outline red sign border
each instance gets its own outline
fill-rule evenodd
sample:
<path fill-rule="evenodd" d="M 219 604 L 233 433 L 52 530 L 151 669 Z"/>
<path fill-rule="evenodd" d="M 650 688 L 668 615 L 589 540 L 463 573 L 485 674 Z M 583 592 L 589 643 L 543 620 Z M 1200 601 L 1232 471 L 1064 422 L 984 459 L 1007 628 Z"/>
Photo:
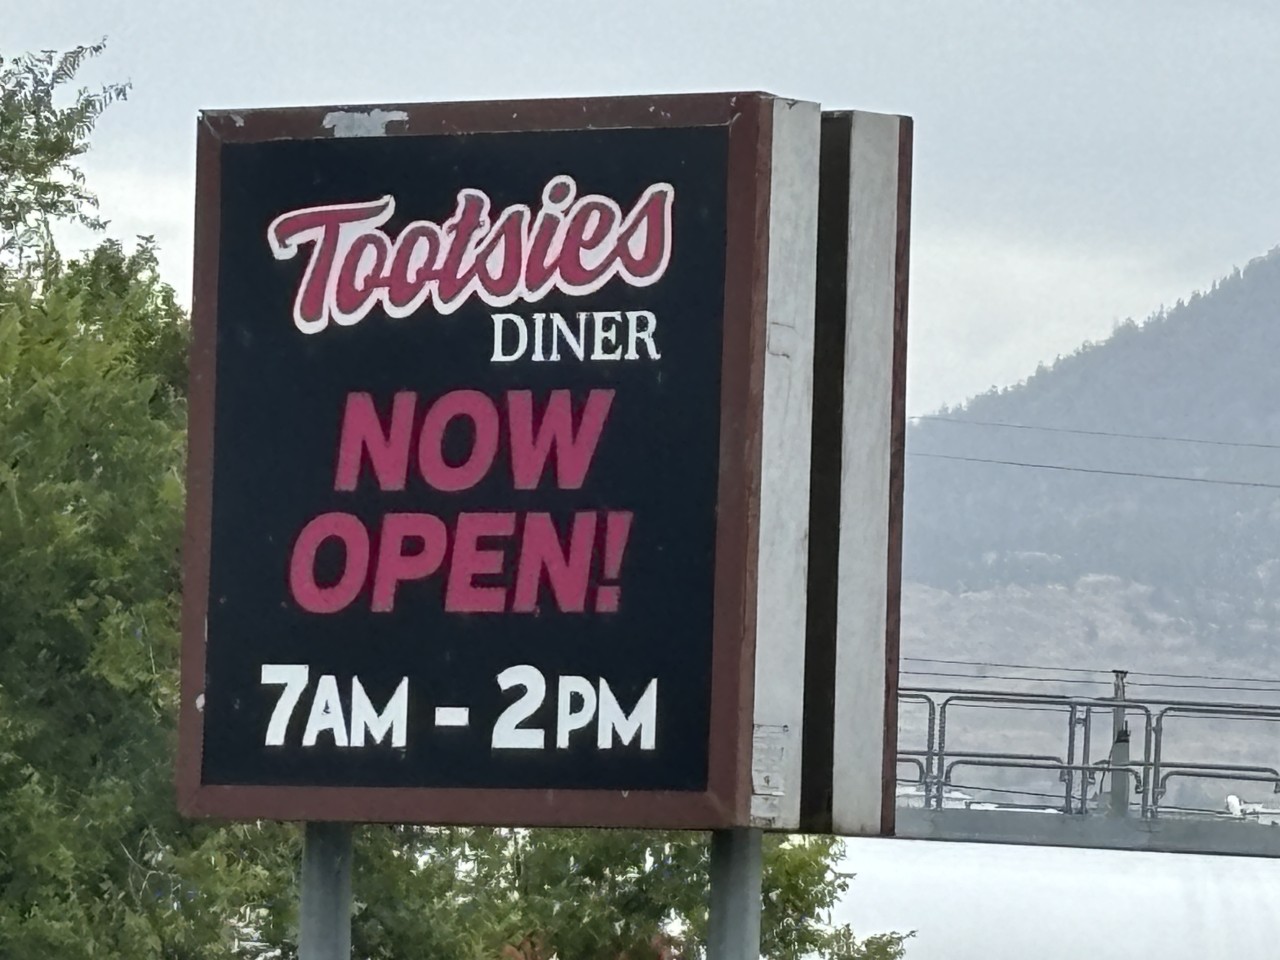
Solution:
<path fill-rule="evenodd" d="M 718 93 L 640 97 L 291 108 L 204 112 L 198 119 L 194 264 L 186 516 L 183 555 L 182 668 L 176 784 L 179 810 L 187 816 L 233 819 L 319 820 L 481 825 L 714 829 L 749 825 L 763 381 L 773 95 L 761 93 Z M 216 329 L 220 233 L 220 165 L 222 144 L 333 137 L 325 117 L 381 110 L 387 136 L 596 129 L 724 126 L 729 138 L 727 233 L 710 712 L 709 777 L 705 791 L 644 791 L 214 785 L 201 782 L 206 629 L 212 496 Z"/>

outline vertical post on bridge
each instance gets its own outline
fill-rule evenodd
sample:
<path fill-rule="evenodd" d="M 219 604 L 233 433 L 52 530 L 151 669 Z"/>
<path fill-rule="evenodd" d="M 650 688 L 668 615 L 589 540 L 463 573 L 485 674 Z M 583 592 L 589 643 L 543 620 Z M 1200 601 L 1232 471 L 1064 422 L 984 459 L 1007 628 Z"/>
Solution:
<path fill-rule="evenodd" d="M 1118 705 L 1113 708 L 1113 730 L 1110 760 L 1111 779 L 1108 814 L 1113 817 L 1127 817 L 1129 813 L 1130 777 L 1128 772 L 1130 759 L 1130 734 L 1125 718 L 1125 707 Z M 1126 697 L 1125 681 L 1128 671 L 1114 670 L 1114 698 L 1119 705 Z"/>

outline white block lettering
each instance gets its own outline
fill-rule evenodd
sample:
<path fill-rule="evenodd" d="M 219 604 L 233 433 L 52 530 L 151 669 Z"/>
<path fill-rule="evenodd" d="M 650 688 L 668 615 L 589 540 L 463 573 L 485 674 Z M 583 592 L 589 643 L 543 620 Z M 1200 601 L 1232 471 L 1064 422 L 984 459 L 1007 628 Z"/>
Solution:
<path fill-rule="evenodd" d="M 629 361 L 639 359 L 639 354 L 637 350 L 637 343 L 643 341 L 650 359 L 657 360 L 660 356 L 654 338 L 657 322 L 656 316 L 650 311 L 627 311 L 626 316 L 628 324 L 628 348 L 624 358 Z"/>
<path fill-rule="evenodd" d="M 441 706 L 434 709 L 435 726 L 456 727 L 469 727 L 469 707 Z"/>
<path fill-rule="evenodd" d="M 528 345 L 528 331 L 524 320 L 521 316 L 511 313 L 497 313 L 491 315 L 494 327 L 493 352 L 490 362 L 510 362 L 518 359 L 526 352 Z M 503 332 L 505 322 L 509 322 L 515 325 L 516 345 L 514 349 L 509 352 L 503 350 L 505 340 Z"/>
<path fill-rule="evenodd" d="M 629 715 L 623 711 L 607 682 L 602 678 L 599 682 L 599 704 L 597 734 L 597 745 L 600 750 L 613 748 L 615 732 L 622 745 L 629 745 L 638 733 L 642 751 L 655 749 L 656 726 L 657 678 L 651 680 Z"/>
<path fill-rule="evenodd" d="M 333 675 L 322 675 L 318 682 L 315 696 L 301 745 L 307 747 L 316 745 L 319 735 L 326 731 L 331 733 L 336 745 L 344 748 L 348 746 L 348 735 L 336 679 Z"/>
<path fill-rule="evenodd" d="M 503 711 L 495 723 L 493 730 L 491 744 L 494 749 L 543 749 L 545 745 L 545 732 L 539 728 L 523 728 L 519 725 L 531 716 L 542 703 L 545 696 L 546 686 L 544 675 L 531 665 L 519 665 L 508 668 L 498 675 L 497 680 L 501 690 L 505 691 L 514 686 L 523 686 L 526 692 Z"/>
<path fill-rule="evenodd" d="M 392 747 L 402 748 L 406 745 L 408 701 L 408 678 L 403 678 L 381 713 L 376 711 L 359 679 L 353 676 L 352 683 L 350 744 L 355 747 L 380 743 L 390 734 Z"/>
<path fill-rule="evenodd" d="M 595 312 L 594 317 L 596 323 L 594 339 L 594 349 L 591 356 L 591 360 L 616 360 L 622 357 L 622 348 L 617 343 L 618 334 L 617 324 L 621 322 L 621 313 L 617 311 Z M 605 352 L 605 346 L 609 347 L 611 352 Z"/>
<path fill-rule="evenodd" d="M 549 360 L 556 361 L 560 360 L 559 346 L 562 337 L 568 349 L 581 361 L 585 359 L 585 325 L 590 313 L 578 312 L 576 316 L 578 329 L 575 336 L 564 317 L 558 313 L 550 313 L 553 326 L 552 331 L 552 340 Z"/>
<path fill-rule="evenodd" d="M 559 679 L 556 742 L 557 747 L 562 749 L 568 747 L 571 732 L 585 727 L 596 713 L 597 697 L 593 685 L 587 678 L 579 676 L 564 676 Z M 574 710 L 574 700 L 575 696 L 581 701 L 580 709 Z"/>
<path fill-rule="evenodd" d="M 260 683 L 266 685 L 284 685 L 283 689 L 270 718 L 265 739 L 265 746 L 280 746 L 284 744 L 289 722 L 308 681 L 309 669 L 307 665 L 297 664 L 262 664 L 260 674 Z"/>
<path fill-rule="evenodd" d="M 535 313 L 532 317 L 534 332 L 533 338 L 534 346 L 531 360 L 538 362 L 546 361 L 546 357 L 543 351 L 544 342 L 544 320 L 546 315 L 542 313 Z"/>

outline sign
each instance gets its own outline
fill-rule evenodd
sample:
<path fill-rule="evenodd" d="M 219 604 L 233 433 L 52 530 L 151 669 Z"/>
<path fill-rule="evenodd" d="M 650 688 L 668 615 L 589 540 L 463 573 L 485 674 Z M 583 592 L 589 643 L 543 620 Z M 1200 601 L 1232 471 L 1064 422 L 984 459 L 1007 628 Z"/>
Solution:
<path fill-rule="evenodd" d="M 179 796 L 184 813 L 227 817 L 456 823 L 795 828 L 799 822 L 820 114 L 816 105 L 744 94 L 206 113 L 200 119 Z"/>

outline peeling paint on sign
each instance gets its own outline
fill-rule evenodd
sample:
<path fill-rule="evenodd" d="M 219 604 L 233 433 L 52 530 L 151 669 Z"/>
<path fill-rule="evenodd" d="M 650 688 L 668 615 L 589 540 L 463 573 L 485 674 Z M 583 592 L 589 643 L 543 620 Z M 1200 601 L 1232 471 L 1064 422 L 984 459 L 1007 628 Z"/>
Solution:
<path fill-rule="evenodd" d="M 335 137 L 343 138 L 366 137 L 382 137 L 387 135 L 386 126 L 392 122 L 407 122 L 408 114 L 402 110 L 371 109 L 364 111 L 334 111 L 325 115 L 322 124 L 325 129 L 332 129 Z"/>
<path fill-rule="evenodd" d="M 768 725 L 758 724 L 754 726 L 752 772 L 753 796 L 781 797 L 785 792 L 785 762 L 790 729 L 785 725 Z"/>

